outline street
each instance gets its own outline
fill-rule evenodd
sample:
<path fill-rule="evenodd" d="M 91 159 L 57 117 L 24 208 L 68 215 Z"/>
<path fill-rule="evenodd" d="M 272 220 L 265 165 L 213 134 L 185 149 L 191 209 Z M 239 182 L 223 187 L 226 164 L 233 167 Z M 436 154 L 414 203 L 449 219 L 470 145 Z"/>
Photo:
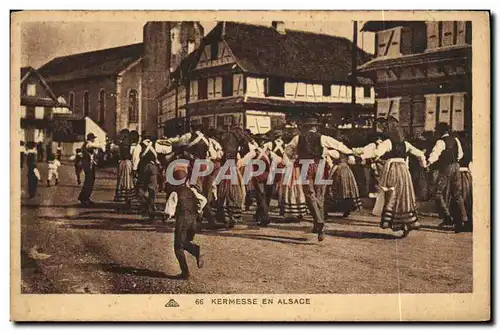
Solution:
<path fill-rule="evenodd" d="M 267 228 L 259 228 L 252 222 L 252 213 L 245 213 L 244 223 L 231 230 L 205 231 L 195 236 L 195 242 L 201 245 L 205 266 L 197 270 L 194 258 L 187 256 L 192 278 L 186 281 L 174 278 L 180 271 L 173 250 L 173 221 L 163 225 L 159 217 L 155 222 L 148 222 L 147 218 L 133 213 L 117 212 L 119 205 L 113 202 L 117 173 L 112 169 L 99 170 L 92 199 L 97 204 L 91 208 L 81 208 L 77 199 L 80 188 L 77 184 L 72 165 L 64 163 L 60 170 L 60 182 L 58 186 L 46 187 L 47 171 L 46 164 L 42 163 L 38 165 L 42 177 L 35 199 L 27 200 L 26 168 L 22 172 L 21 222 L 22 258 L 22 293 L 103 293 L 110 294 L 133 293 L 332 293 L 443 293 L 472 292 L 472 234 L 438 229 L 439 219 L 421 216 L 422 230 L 411 232 L 407 238 L 399 239 L 401 234 L 379 228 L 379 219 L 370 215 L 368 210 L 353 214 L 346 219 L 333 215 L 328 218 L 325 241 L 318 243 L 315 235 L 310 233 L 311 220 L 293 223 L 274 222 Z M 157 198 L 158 208 L 165 203 L 165 193 L 160 193 Z M 34 251 L 45 254 L 43 259 L 32 258 Z"/>

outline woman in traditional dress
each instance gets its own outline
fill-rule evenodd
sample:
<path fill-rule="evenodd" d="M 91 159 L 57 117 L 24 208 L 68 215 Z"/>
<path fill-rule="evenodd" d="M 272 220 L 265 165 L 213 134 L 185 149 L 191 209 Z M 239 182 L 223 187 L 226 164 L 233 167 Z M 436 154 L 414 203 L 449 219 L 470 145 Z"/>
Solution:
<path fill-rule="evenodd" d="M 394 231 L 403 231 L 403 237 L 406 237 L 410 231 L 420 227 L 417 216 L 415 195 L 411 178 L 408 168 L 407 157 L 409 153 L 415 156 L 419 159 L 421 166 L 425 168 L 426 162 L 424 153 L 416 148 L 405 140 L 402 130 L 397 119 L 390 117 L 388 122 L 387 131 L 388 138 L 381 143 L 370 153 L 365 152 L 361 157 L 364 159 L 371 158 L 379 158 L 383 156 L 387 159 L 380 180 L 380 192 L 377 199 L 373 213 L 381 216 L 381 221 L 380 226 L 383 228 L 390 228 Z"/>
<path fill-rule="evenodd" d="M 131 207 L 131 201 L 137 197 L 135 186 L 133 180 L 133 172 L 132 161 L 131 144 L 128 130 L 126 129 L 120 131 L 119 158 L 117 181 L 116 191 L 114 201 L 119 202 L 125 202 L 127 210 Z"/>
<path fill-rule="evenodd" d="M 354 157 L 351 155 L 347 155 L 331 149 L 329 149 L 324 152 L 324 156 L 328 163 L 331 163 L 328 178 L 332 180 L 332 184 L 327 187 L 325 199 L 325 213 L 339 211 L 343 213 L 343 217 L 348 217 L 351 212 L 360 210 L 362 205 L 356 180 L 352 171 L 349 165 L 355 163 Z"/>

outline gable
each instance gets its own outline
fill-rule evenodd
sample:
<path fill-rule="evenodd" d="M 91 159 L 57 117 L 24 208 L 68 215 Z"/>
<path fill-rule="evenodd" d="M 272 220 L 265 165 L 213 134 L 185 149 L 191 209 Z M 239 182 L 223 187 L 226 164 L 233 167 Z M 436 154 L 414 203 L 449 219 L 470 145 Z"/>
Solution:
<path fill-rule="evenodd" d="M 47 85 L 41 78 L 38 74 L 33 71 L 27 73 L 21 83 L 21 96 L 27 96 L 36 98 L 41 99 L 47 99 L 57 101 L 56 97 Z"/>
<path fill-rule="evenodd" d="M 237 63 L 229 47 L 225 41 L 215 41 L 211 43 L 204 45 L 201 53 L 200 57 L 196 66 L 197 69 L 216 66 L 233 63 Z"/>

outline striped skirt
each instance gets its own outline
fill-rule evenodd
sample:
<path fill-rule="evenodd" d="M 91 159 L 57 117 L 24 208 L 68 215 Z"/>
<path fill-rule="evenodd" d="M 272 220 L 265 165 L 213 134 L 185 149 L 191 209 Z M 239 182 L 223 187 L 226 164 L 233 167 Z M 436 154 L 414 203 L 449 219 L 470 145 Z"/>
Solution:
<path fill-rule="evenodd" d="M 287 184 L 286 181 L 283 181 L 280 187 L 279 196 L 283 208 L 285 218 L 297 218 L 304 217 L 307 213 L 308 209 L 307 208 L 305 196 L 303 191 L 302 186 L 299 180 L 300 176 L 300 167 L 294 167 L 290 179 Z"/>
<path fill-rule="evenodd" d="M 133 182 L 132 169 L 132 164 L 131 160 L 121 160 L 119 163 L 118 168 L 117 183 L 114 201 L 120 202 L 125 201 L 129 201 L 137 197 L 137 193 Z"/>
<path fill-rule="evenodd" d="M 380 182 L 380 192 L 375 205 L 374 214 L 378 214 L 375 210 L 377 206 L 381 207 L 381 222 L 380 224 L 382 228 L 387 228 L 391 227 L 394 231 L 402 230 L 404 225 L 410 230 L 419 228 L 418 218 L 417 217 L 415 195 L 410 173 L 407 165 L 404 159 L 397 158 L 388 160 L 381 175 Z"/>
<path fill-rule="evenodd" d="M 230 179 L 223 179 L 218 186 L 217 191 L 217 206 L 219 218 L 225 217 L 227 215 L 229 219 L 229 223 L 232 224 L 241 222 L 242 210 L 245 194 L 245 186 L 243 183 L 243 179 L 240 171 L 236 171 L 237 177 L 237 182 L 232 184 Z M 229 175 L 229 168 L 228 173 Z"/>
<path fill-rule="evenodd" d="M 362 203 L 359 194 L 358 186 L 353 173 L 348 164 L 344 163 L 340 163 L 331 170 L 329 176 L 332 181 L 332 185 L 329 186 L 326 191 L 325 202 L 325 209 L 328 211 L 338 211 L 347 212 L 360 210 Z"/>

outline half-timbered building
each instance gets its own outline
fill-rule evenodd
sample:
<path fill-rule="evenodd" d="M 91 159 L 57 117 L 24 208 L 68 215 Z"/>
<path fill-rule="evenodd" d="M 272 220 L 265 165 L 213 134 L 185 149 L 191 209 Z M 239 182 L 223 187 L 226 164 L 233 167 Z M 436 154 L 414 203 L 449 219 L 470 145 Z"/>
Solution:
<path fill-rule="evenodd" d="M 447 122 L 456 131 L 472 130 L 471 107 L 472 103 L 471 76 L 471 22 L 456 21 L 368 21 L 361 30 L 375 33 L 375 58 L 358 67 L 358 73 L 373 80 L 377 99 L 377 117 L 385 117 L 392 115 L 398 118 L 402 124 L 408 137 L 416 138 L 424 131 L 433 131 L 438 122 Z"/>
<path fill-rule="evenodd" d="M 286 116 L 299 115 L 304 112 L 335 113 L 340 117 L 353 112 L 372 112 L 375 96 L 369 79 L 353 81 L 350 76 L 353 44 L 349 39 L 334 36 L 286 29 L 282 22 L 273 22 L 272 27 L 230 22 L 219 22 L 203 40 L 199 48 L 185 59 L 177 71 L 171 75 L 172 81 L 158 97 L 159 134 L 170 135 L 177 125 L 192 122 L 201 122 L 207 127 L 217 127 L 226 128 L 237 121 L 254 133 L 265 133 L 278 124 L 285 122 Z M 370 55 L 356 47 L 356 63 L 364 63 L 370 59 Z M 353 86 L 355 90 L 355 103 L 352 97 Z"/>

